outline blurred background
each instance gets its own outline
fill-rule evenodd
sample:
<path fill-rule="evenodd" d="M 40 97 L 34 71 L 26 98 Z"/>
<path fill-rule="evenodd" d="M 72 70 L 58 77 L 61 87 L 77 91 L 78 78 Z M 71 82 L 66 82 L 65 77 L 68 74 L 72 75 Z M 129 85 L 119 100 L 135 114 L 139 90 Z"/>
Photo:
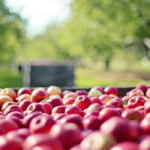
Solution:
<path fill-rule="evenodd" d="M 99 86 L 104 87 L 108 86 L 127 87 L 137 86 L 139 84 L 145 84 L 150 87 L 150 4 L 150 0 L 113 0 L 109 1 L 99 0 L 42 0 L 0 0 L 0 88 L 11 87 L 21 87 L 25 85 L 23 79 L 24 73 L 22 65 L 27 64 L 37 64 L 37 63 L 50 65 L 53 62 L 58 65 L 69 60 L 68 64 L 73 61 L 74 69 L 70 68 L 74 74 L 73 81 L 75 87 L 88 87 Z M 61 75 L 61 71 L 56 73 Z"/>

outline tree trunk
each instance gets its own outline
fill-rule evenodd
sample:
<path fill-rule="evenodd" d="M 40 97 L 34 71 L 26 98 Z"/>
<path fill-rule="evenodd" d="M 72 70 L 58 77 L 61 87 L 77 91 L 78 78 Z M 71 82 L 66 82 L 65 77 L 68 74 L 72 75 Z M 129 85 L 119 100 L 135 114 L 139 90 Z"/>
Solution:
<path fill-rule="evenodd" d="M 105 71 L 109 71 L 110 69 L 110 61 L 111 61 L 110 57 L 107 57 L 105 60 Z"/>

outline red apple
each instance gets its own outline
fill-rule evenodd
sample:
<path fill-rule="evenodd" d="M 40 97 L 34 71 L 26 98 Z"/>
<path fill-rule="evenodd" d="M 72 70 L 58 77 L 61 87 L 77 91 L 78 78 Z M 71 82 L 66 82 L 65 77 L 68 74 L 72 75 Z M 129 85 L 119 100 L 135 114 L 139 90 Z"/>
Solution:
<path fill-rule="evenodd" d="M 138 150 L 139 146 L 139 144 L 135 142 L 129 141 L 124 141 L 126 142 L 119 143 L 112 147 L 110 150 Z M 144 150 L 143 148 L 142 150 Z"/>
<path fill-rule="evenodd" d="M 91 98 L 92 104 L 97 103 L 101 105 L 102 105 L 102 100 L 101 102 L 100 98 L 96 97 L 93 97 Z"/>
<path fill-rule="evenodd" d="M 64 105 L 71 105 L 75 102 L 75 98 L 71 97 L 67 98 L 63 101 Z"/>
<path fill-rule="evenodd" d="M 19 89 L 17 93 L 17 97 L 23 94 L 27 94 L 31 95 L 32 92 L 30 88 L 26 87 L 23 87 Z"/>
<path fill-rule="evenodd" d="M 144 96 L 144 92 L 140 89 L 134 88 L 136 89 L 132 89 L 129 93 L 130 98 L 131 97 L 138 96 Z"/>
<path fill-rule="evenodd" d="M 144 109 L 146 114 L 150 112 L 150 99 L 146 101 L 144 105 Z"/>
<path fill-rule="evenodd" d="M 140 96 L 135 96 L 131 98 L 128 102 L 127 107 L 130 108 L 135 108 L 139 106 L 143 106 L 145 103 L 146 102 L 144 98 Z"/>
<path fill-rule="evenodd" d="M 9 96 L 4 95 L 0 95 L 0 106 L 2 107 L 4 103 L 9 102 L 13 102 L 13 99 Z"/>
<path fill-rule="evenodd" d="M 26 141 L 25 139 L 23 146 L 24 144 L 24 149 L 27 150 L 29 150 L 36 146 L 44 145 L 47 146 L 51 147 L 53 150 L 64 150 L 64 148 L 60 141 L 58 139 L 54 138 L 51 137 L 46 134 L 42 133 L 44 134 L 41 133 L 39 134 L 32 134 L 26 138 Z"/>
<path fill-rule="evenodd" d="M 76 99 L 78 96 L 75 92 L 69 92 L 65 94 L 63 98 L 63 101 L 67 100 L 66 99 L 71 97 Z"/>
<path fill-rule="evenodd" d="M 4 111 L 8 106 L 13 105 L 18 105 L 18 103 L 14 102 L 12 102 L 8 101 L 10 102 L 5 102 L 2 107 L 1 110 L 3 113 Z"/>
<path fill-rule="evenodd" d="M 144 139 L 140 142 L 138 150 L 150 150 L 150 144 L 149 143 L 150 139 L 150 135 L 149 135 L 145 137 L 144 138 Z"/>
<path fill-rule="evenodd" d="M 106 103 L 112 99 L 112 97 L 107 94 L 104 94 L 99 97 L 99 98 L 101 101 Z"/>
<path fill-rule="evenodd" d="M 88 94 L 86 90 L 77 90 L 75 93 L 79 96 L 83 95 L 87 95 Z"/>
<path fill-rule="evenodd" d="M 83 119 L 85 119 L 91 116 L 97 116 L 98 118 L 99 114 L 99 111 L 91 111 L 93 112 L 89 112 L 84 115 Z"/>
<path fill-rule="evenodd" d="M 57 106 L 63 106 L 64 105 L 62 99 L 58 98 L 51 98 L 53 99 L 48 99 L 47 102 L 52 105 L 53 108 Z"/>
<path fill-rule="evenodd" d="M 48 115 L 39 115 L 35 117 L 31 120 L 29 127 L 29 128 L 32 134 L 33 133 L 47 133 L 56 122 L 53 118 L 52 116 Z"/>
<path fill-rule="evenodd" d="M 87 96 L 83 95 L 82 96 L 78 96 L 73 105 L 77 106 L 83 110 L 89 107 L 92 103 L 91 99 Z"/>
<path fill-rule="evenodd" d="M 99 114 L 98 118 L 102 121 L 104 122 L 105 121 L 112 117 L 116 116 L 120 116 L 120 112 L 119 114 L 118 112 L 115 108 L 107 107 L 105 108 L 103 108 L 99 113 Z"/>
<path fill-rule="evenodd" d="M 7 116 L 8 117 L 14 116 L 20 119 L 23 119 L 24 117 L 23 113 L 22 113 L 18 111 L 12 111 L 14 112 L 10 112 Z"/>
<path fill-rule="evenodd" d="M 62 113 L 56 113 L 51 115 L 53 116 L 53 117 L 55 121 L 57 121 L 61 119 L 66 116 L 68 116 L 66 114 Z"/>
<path fill-rule="evenodd" d="M 21 108 L 17 105 L 12 105 L 8 106 L 4 111 L 4 114 L 7 115 L 10 113 L 15 111 L 22 112 Z"/>
<path fill-rule="evenodd" d="M 147 86 L 143 84 L 139 84 L 136 88 L 142 90 L 144 93 L 145 96 L 147 89 L 148 91 L 148 87 Z"/>
<path fill-rule="evenodd" d="M 76 106 L 68 106 L 65 110 L 65 114 L 75 114 L 82 115 L 82 111 L 81 108 L 80 108 Z"/>
<path fill-rule="evenodd" d="M 65 113 L 65 108 L 66 110 L 67 106 L 57 106 L 52 109 L 52 114 L 57 113 Z"/>
<path fill-rule="evenodd" d="M 61 125 L 62 124 L 57 124 L 52 127 L 49 134 L 50 136 L 56 138 L 54 139 L 59 139 L 62 144 L 63 142 L 63 144 L 66 150 L 67 149 L 71 148 L 71 147 L 76 145 L 76 144 L 80 143 L 82 139 L 81 132 L 80 128 L 75 124 L 73 123 L 68 123 Z"/>
<path fill-rule="evenodd" d="M 31 95 L 31 101 L 34 102 L 38 102 L 44 99 L 47 99 L 48 98 L 48 94 L 46 90 L 43 88 L 38 88 L 34 89 Z"/>
<path fill-rule="evenodd" d="M 118 108 L 124 108 L 123 104 L 124 106 L 124 104 L 122 100 L 118 98 L 114 98 L 112 99 L 105 104 L 108 105 L 112 105 L 116 107 L 116 108 L 120 107 Z"/>
<path fill-rule="evenodd" d="M 19 107 L 23 110 L 21 111 L 26 111 L 27 107 L 31 104 L 33 103 L 29 100 L 26 99 L 22 101 L 19 103 Z"/>
<path fill-rule="evenodd" d="M 19 96 L 15 99 L 19 102 L 17 103 L 19 103 L 25 100 L 30 100 L 31 102 L 31 95 L 27 94 L 23 94 Z"/>
<path fill-rule="evenodd" d="M 50 114 L 52 112 L 52 108 L 53 109 L 51 104 L 47 102 L 43 103 L 40 104 L 44 107 L 45 113 Z"/>
<path fill-rule="evenodd" d="M 27 108 L 26 111 L 30 113 L 37 111 L 40 111 L 41 113 L 45 113 L 45 110 L 43 105 L 39 103 L 33 102 L 35 103 L 31 103 Z"/>
<path fill-rule="evenodd" d="M 101 111 L 102 110 L 102 106 L 100 104 L 96 103 L 92 104 L 87 108 L 86 113 L 93 111 Z"/>
<path fill-rule="evenodd" d="M 96 86 L 91 89 L 94 89 L 98 90 L 103 94 L 105 94 L 104 89 L 102 87 Z"/>
<path fill-rule="evenodd" d="M 105 88 L 104 91 L 106 94 L 110 95 L 111 94 L 118 95 L 118 89 L 117 88 L 112 86 L 109 86 Z"/>
<path fill-rule="evenodd" d="M 150 119 L 145 117 L 140 123 L 141 128 L 142 128 L 145 133 L 150 134 Z"/>

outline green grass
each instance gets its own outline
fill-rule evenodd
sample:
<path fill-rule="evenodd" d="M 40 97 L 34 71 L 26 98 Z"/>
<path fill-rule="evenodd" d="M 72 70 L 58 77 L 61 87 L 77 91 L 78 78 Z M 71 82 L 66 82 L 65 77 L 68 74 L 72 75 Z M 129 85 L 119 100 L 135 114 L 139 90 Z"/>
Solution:
<path fill-rule="evenodd" d="M 139 84 L 144 84 L 148 86 L 150 86 L 150 65 L 143 67 L 140 62 L 132 62 L 132 61 L 127 63 L 124 61 L 120 60 L 115 60 L 111 62 L 111 70 L 107 73 L 104 69 L 104 64 L 103 62 L 97 63 L 93 63 L 89 62 L 85 68 L 79 67 L 75 69 L 75 77 L 74 82 L 76 87 L 88 87 L 99 86 L 104 87 L 108 86 L 125 87 L 131 87 L 136 86 Z M 11 71 L 7 69 L 2 69 L 4 70 L 0 70 L 0 88 L 4 88 L 8 87 L 12 88 L 23 87 L 22 74 L 20 73 L 13 75 Z"/>

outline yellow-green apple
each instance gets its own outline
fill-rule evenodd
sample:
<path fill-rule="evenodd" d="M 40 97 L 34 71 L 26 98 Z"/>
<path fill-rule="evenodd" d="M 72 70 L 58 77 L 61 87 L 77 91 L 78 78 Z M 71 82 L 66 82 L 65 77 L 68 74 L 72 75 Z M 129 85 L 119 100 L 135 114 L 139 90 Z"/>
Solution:
<path fill-rule="evenodd" d="M 129 141 L 123 141 L 125 142 L 118 143 L 111 148 L 109 149 L 112 150 L 138 150 L 139 148 L 139 144 L 137 142 Z M 144 150 L 144 149 L 143 148 L 143 150 Z"/>
<path fill-rule="evenodd" d="M 65 94 L 63 98 L 63 101 L 67 100 L 66 99 L 71 97 L 76 99 L 78 96 L 75 92 L 69 92 Z"/>
<path fill-rule="evenodd" d="M 44 133 L 39 133 L 41 134 L 32 134 L 27 137 L 23 144 L 25 146 L 23 146 L 25 150 L 29 150 L 36 146 L 44 145 L 47 146 L 52 147 L 52 149 L 57 150 L 64 150 L 64 148 L 60 141 L 58 139 L 54 138 L 51 137 Z"/>
<path fill-rule="evenodd" d="M 130 99 L 129 100 L 127 106 L 129 108 L 135 108 L 139 106 L 143 106 L 144 105 L 146 101 L 145 100 L 142 96 L 135 96 Z"/>
<path fill-rule="evenodd" d="M 23 87 L 19 89 L 17 93 L 17 97 L 23 94 L 27 94 L 31 95 L 32 91 L 30 88 L 26 87 Z"/>
<path fill-rule="evenodd" d="M 142 90 L 144 93 L 145 96 L 147 89 L 148 91 L 148 87 L 144 84 L 140 84 L 135 88 Z"/>
<path fill-rule="evenodd" d="M 81 132 L 81 130 L 76 124 L 72 123 L 68 123 L 64 124 L 57 124 L 53 126 L 52 127 L 49 133 L 50 137 L 52 137 L 56 139 L 59 139 L 62 144 L 64 145 L 65 149 L 68 149 L 75 145 L 80 143 L 82 139 Z"/>
<path fill-rule="evenodd" d="M 35 88 L 32 93 L 31 96 L 31 101 L 34 102 L 38 102 L 44 99 L 47 99 L 48 98 L 48 94 L 46 90 L 43 88 Z"/>
<path fill-rule="evenodd" d="M 1 90 L 0 95 L 3 95 L 11 97 L 13 100 L 14 102 L 16 99 L 17 95 L 15 91 L 13 89 L 9 88 L 6 88 Z"/>
<path fill-rule="evenodd" d="M 94 97 L 100 97 L 102 94 L 102 92 L 96 89 L 91 89 L 88 93 L 89 96 Z"/>
<path fill-rule="evenodd" d="M 94 88 L 93 86 L 91 90 L 95 89 L 98 90 L 103 94 L 105 94 L 104 89 L 103 88 L 98 86 L 94 86 Z"/>
<path fill-rule="evenodd" d="M 104 90 L 105 93 L 109 95 L 111 94 L 118 95 L 118 89 L 115 87 L 111 86 L 107 86 Z"/>
<path fill-rule="evenodd" d="M 64 105 L 62 99 L 58 98 L 50 98 L 52 99 L 48 99 L 47 102 L 47 103 L 51 104 L 51 105 L 53 108 L 57 106 L 63 106 Z"/>
<path fill-rule="evenodd" d="M 65 110 L 65 114 L 68 114 L 66 115 L 71 114 L 75 114 L 82 115 L 82 112 L 81 108 L 80 108 L 77 106 L 69 105 L 71 106 L 68 106 Z"/>
<path fill-rule="evenodd" d="M 53 118 L 52 116 L 48 115 L 41 115 L 43 114 L 39 115 L 33 118 L 30 123 L 29 126 L 30 132 L 34 134 L 37 133 L 48 133 L 51 128 L 56 122 Z"/>
<path fill-rule="evenodd" d="M 82 96 L 78 96 L 75 101 L 73 105 L 77 106 L 83 110 L 89 107 L 92 103 L 91 99 L 87 96 L 83 95 Z"/>
<path fill-rule="evenodd" d="M 49 96 L 52 95 L 61 95 L 62 93 L 62 91 L 59 87 L 55 86 L 50 86 L 47 88 L 47 92 Z"/>
<path fill-rule="evenodd" d="M 81 148 L 83 148 L 83 150 L 110 150 L 110 148 L 116 144 L 116 142 L 114 138 L 115 137 L 110 136 L 112 135 L 107 135 L 107 136 L 103 134 L 98 131 L 96 131 L 92 133 L 83 139 L 81 143 Z"/>

